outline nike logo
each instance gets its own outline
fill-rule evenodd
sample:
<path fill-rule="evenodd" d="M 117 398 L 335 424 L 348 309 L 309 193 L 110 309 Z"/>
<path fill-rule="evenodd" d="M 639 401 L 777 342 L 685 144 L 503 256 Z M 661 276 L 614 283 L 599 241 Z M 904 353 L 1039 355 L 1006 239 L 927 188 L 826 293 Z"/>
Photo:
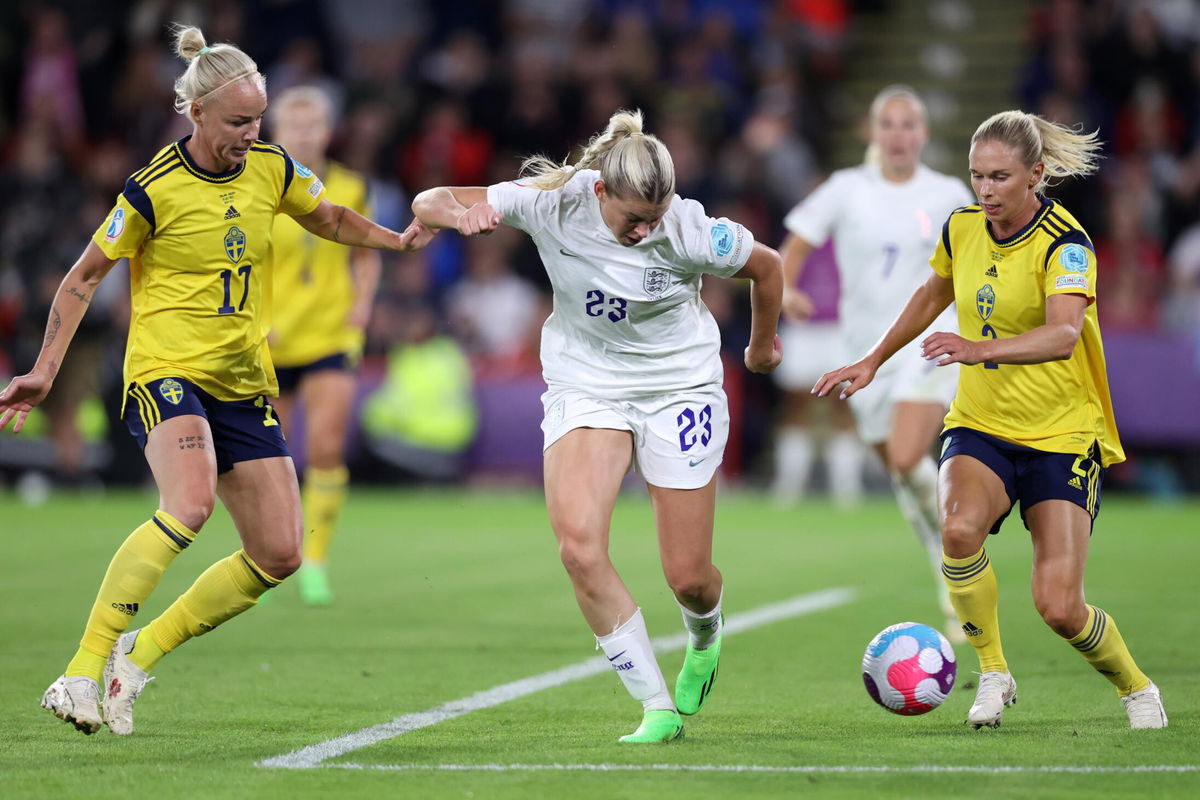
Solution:
<path fill-rule="evenodd" d="M 560 248 L 560 253 L 566 256 L 574 258 L 580 258 L 580 256 L 565 250 L 565 249 Z"/>
<path fill-rule="evenodd" d="M 689 467 L 694 467 L 705 461 L 707 457 L 702 458 L 689 460 Z"/>
<path fill-rule="evenodd" d="M 619 658 L 627 652 L 628 651 L 622 651 L 622 652 L 608 659 L 610 662 L 614 661 Z"/>

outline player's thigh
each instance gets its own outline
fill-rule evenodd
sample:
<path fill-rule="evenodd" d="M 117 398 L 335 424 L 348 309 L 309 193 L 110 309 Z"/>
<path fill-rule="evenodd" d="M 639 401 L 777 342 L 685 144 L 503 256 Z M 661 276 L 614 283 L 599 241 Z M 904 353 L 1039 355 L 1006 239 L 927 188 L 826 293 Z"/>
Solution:
<path fill-rule="evenodd" d="M 647 485 L 655 517 L 660 554 L 665 575 L 671 576 L 682 573 L 699 575 L 707 572 L 712 563 L 712 549 L 717 481 L 715 473 L 706 485 L 695 489 L 676 489 Z"/>
<path fill-rule="evenodd" d="M 887 444 L 889 468 L 906 474 L 924 459 L 930 457 L 933 444 L 943 425 L 946 409 L 942 404 L 934 402 L 900 401 L 893 405 Z"/>
<path fill-rule="evenodd" d="M 145 436 L 144 455 L 150 468 L 160 494 L 160 507 L 190 529 L 197 531 L 210 516 L 215 503 L 217 476 L 216 450 L 213 434 L 207 419 L 197 414 L 186 414 L 165 419 L 153 427 Z"/>
<path fill-rule="evenodd" d="M 302 518 L 298 481 L 291 457 L 271 457 L 236 462 L 231 469 L 221 474 L 216 485 L 220 498 L 230 514 L 246 551 L 256 563 L 274 577 L 284 577 L 299 566 L 302 535 Z"/>
<path fill-rule="evenodd" d="M 1032 587 L 1035 604 L 1042 613 L 1049 609 L 1072 607 L 1078 612 L 1082 609 L 1084 574 L 1092 528 L 1092 518 L 1085 508 L 1066 500 L 1056 499 L 1040 502 L 1024 510 L 1025 521 L 1030 531 L 1033 546 Z"/>
<path fill-rule="evenodd" d="M 548 513 L 553 530 L 559 540 L 586 541 L 606 549 L 611 516 L 622 481 L 631 464 L 633 435 L 629 430 L 580 427 L 564 433 L 547 448 L 544 455 L 544 482 Z"/>
<path fill-rule="evenodd" d="M 965 558 L 979 551 L 989 534 L 1012 507 L 1004 480 L 987 464 L 971 455 L 956 455 L 943 461 L 939 473 L 938 493 L 939 501 L 939 514 L 943 539 L 943 547 L 947 555 L 953 558 Z"/>
<path fill-rule="evenodd" d="M 318 468 L 329 469 L 339 466 L 343 463 L 344 445 L 352 413 L 357 381 L 353 373 L 340 369 L 326 369 L 307 374 L 301 383 L 300 392 L 305 408 L 305 428 L 307 463 Z"/>

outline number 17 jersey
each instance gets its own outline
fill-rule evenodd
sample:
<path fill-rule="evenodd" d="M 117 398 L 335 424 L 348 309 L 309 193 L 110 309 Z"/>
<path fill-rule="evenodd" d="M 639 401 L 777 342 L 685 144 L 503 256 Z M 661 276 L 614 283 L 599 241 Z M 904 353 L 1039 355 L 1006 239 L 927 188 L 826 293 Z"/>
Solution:
<path fill-rule="evenodd" d="M 130 177 L 106 221 L 92 238 L 109 259 L 130 258 L 131 314 L 124 368 L 124 383 L 143 383 L 168 376 L 188 379 L 218 399 L 227 401 L 277 394 L 277 385 L 266 342 L 266 309 L 271 293 L 269 257 L 272 226 L 277 212 L 299 217 L 316 209 L 325 193 L 321 181 L 278 146 L 256 141 L 241 164 L 225 173 L 212 173 L 196 164 L 185 147 L 189 136 L 161 150 L 147 166 Z"/>

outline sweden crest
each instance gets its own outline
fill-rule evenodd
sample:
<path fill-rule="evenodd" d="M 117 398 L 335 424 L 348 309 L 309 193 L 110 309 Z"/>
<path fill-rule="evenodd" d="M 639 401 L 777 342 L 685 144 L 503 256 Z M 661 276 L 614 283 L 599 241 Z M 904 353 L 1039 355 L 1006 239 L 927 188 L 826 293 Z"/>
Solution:
<path fill-rule="evenodd" d="M 241 259 L 244 253 L 246 244 L 246 234 L 238 228 L 234 226 L 229 229 L 224 239 L 224 245 L 225 251 L 231 262 L 236 263 Z"/>
<path fill-rule="evenodd" d="M 182 385 L 176 380 L 172 378 L 167 378 L 162 381 L 159 386 L 159 392 L 164 399 L 174 405 L 178 405 L 183 398 L 184 392 Z"/>
<path fill-rule="evenodd" d="M 994 309 L 996 298 L 995 292 L 990 284 L 986 284 L 977 292 L 976 299 L 977 310 L 982 320 L 987 320 L 990 316 Z"/>
<path fill-rule="evenodd" d="M 659 268 L 646 268 L 644 271 L 643 288 L 647 294 L 656 297 L 661 296 L 666 290 L 669 284 L 669 274 L 667 270 Z"/>

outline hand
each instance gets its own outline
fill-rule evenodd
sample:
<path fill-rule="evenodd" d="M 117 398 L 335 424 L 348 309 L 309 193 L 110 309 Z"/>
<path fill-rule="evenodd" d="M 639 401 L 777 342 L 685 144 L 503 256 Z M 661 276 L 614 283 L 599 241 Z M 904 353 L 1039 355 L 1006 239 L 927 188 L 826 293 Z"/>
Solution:
<path fill-rule="evenodd" d="M 785 288 L 782 297 L 782 310 L 785 318 L 797 322 L 809 319 L 815 313 L 815 306 L 811 299 L 805 292 L 792 288 Z"/>
<path fill-rule="evenodd" d="M 18 433 L 22 430 L 26 417 L 32 409 L 45 399 L 52 384 L 52 378 L 32 373 L 15 377 L 4 391 L 0 393 L 0 430 L 4 429 L 10 420 L 15 418 L 13 432 Z"/>
<path fill-rule="evenodd" d="M 399 234 L 399 246 L 395 249 L 401 252 L 410 252 L 422 249 L 430 242 L 436 233 L 436 231 L 427 227 L 418 220 L 414 218 L 403 233 Z"/>
<path fill-rule="evenodd" d="M 780 337 L 775 335 L 770 350 L 757 346 L 753 343 L 744 350 L 744 361 L 748 370 L 755 373 L 763 374 L 773 372 L 781 362 L 782 356 L 782 343 Z"/>
<path fill-rule="evenodd" d="M 490 233 L 498 227 L 503 217 L 488 203 L 477 203 L 469 208 L 457 218 L 456 228 L 462 235 L 467 236 L 483 233 Z"/>
<path fill-rule="evenodd" d="M 817 382 L 811 391 L 819 397 L 823 397 L 840 384 L 849 383 L 839 394 L 839 398 L 844 400 L 869 384 L 873 379 L 877 370 L 875 366 L 865 359 L 824 374 Z"/>
<path fill-rule="evenodd" d="M 946 332 L 937 332 L 924 339 L 921 344 L 923 357 L 927 360 L 941 359 L 936 362 L 936 366 L 944 366 L 954 363 L 960 363 L 969 365 L 981 363 L 986 360 L 982 352 L 982 343 L 965 339 L 957 334 Z"/>

